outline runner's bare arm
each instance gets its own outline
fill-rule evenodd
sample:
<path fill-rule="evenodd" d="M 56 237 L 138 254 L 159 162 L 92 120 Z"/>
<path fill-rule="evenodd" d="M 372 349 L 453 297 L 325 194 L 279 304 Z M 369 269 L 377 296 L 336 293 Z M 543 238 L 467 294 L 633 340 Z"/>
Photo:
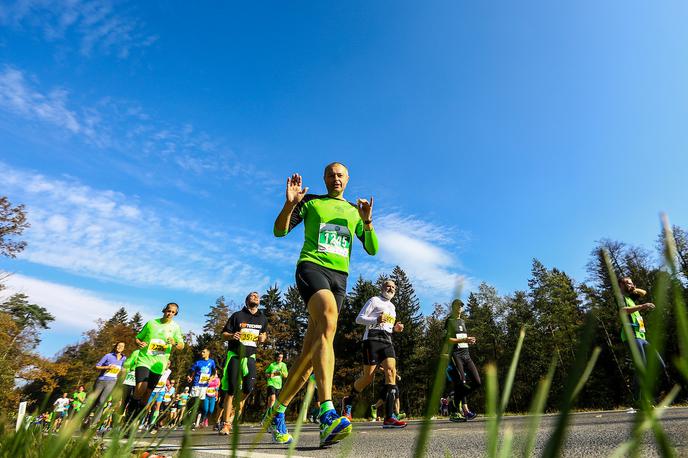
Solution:
<path fill-rule="evenodd" d="M 628 307 L 624 307 L 624 311 L 628 314 L 631 314 L 637 311 L 650 310 L 654 309 L 655 305 L 653 303 L 647 302 L 649 303 L 639 304 L 634 306 Z"/>

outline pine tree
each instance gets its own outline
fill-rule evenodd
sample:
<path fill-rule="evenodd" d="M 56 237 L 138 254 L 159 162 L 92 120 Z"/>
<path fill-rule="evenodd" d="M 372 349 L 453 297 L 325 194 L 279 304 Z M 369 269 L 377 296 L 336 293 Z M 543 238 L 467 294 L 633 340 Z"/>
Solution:
<path fill-rule="evenodd" d="M 108 325 L 113 325 L 117 324 L 126 325 L 129 319 L 128 314 L 125 308 L 122 307 L 115 312 L 115 313 L 107 322 Z"/>
<path fill-rule="evenodd" d="M 679 226 L 674 225 L 672 228 L 673 235 L 677 253 L 677 264 L 679 269 L 682 274 L 682 278 L 683 282 L 688 281 L 688 232 Z M 664 246 L 663 233 L 659 239 L 660 241 L 659 252 L 664 253 Z"/>
<path fill-rule="evenodd" d="M 292 284 L 287 290 L 279 317 L 280 321 L 280 329 L 283 329 L 284 333 L 279 339 L 275 338 L 274 350 L 283 352 L 284 356 L 284 361 L 288 366 L 301 352 L 303 341 L 308 323 L 308 312 L 297 288 Z"/>
<path fill-rule="evenodd" d="M 370 298 L 379 294 L 379 289 L 369 281 L 359 277 L 343 304 L 339 313 L 338 327 L 334 341 L 334 347 L 337 371 L 334 380 L 334 389 L 335 397 L 342 397 L 349 394 L 352 384 L 361 372 L 361 341 L 364 328 L 354 322 L 356 317 L 365 304 Z M 371 397 L 373 396 L 371 388 L 365 392 Z"/>
<path fill-rule="evenodd" d="M 575 351 L 578 346 L 578 332 L 583 322 L 581 304 L 575 284 L 569 276 L 555 268 L 549 270 L 538 260 L 534 259 L 530 278 L 528 284 L 530 289 L 529 295 L 541 333 L 542 340 L 549 348 L 553 349 L 558 359 L 558 364 L 554 380 L 552 384 L 553 388 L 550 398 L 550 402 L 558 402 L 559 393 L 569 372 L 570 367 L 575 358 Z"/>
<path fill-rule="evenodd" d="M 20 292 L 11 296 L 5 301 L 0 304 L 0 412 L 13 412 L 19 399 L 18 380 L 27 382 L 43 373 L 40 369 L 44 360 L 33 353 L 40 342 L 40 331 L 47 329 L 49 324 L 55 319 L 46 309 L 36 304 L 31 304 L 28 297 Z"/>
<path fill-rule="evenodd" d="M 216 300 L 214 305 L 210 307 L 210 311 L 204 315 L 207 319 L 203 327 L 203 331 L 214 336 L 221 336 L 222 331 L 230 315 L 230 309 L 226 303 L 224 296 L 220 296 Z"/>
<path fill-rule="evenodd" d="M 402 378 L 400 401 L 402 405 L 402 409 L 406 409 L 412 412 L 419 412 L 423 410 L 428 386 L 427 377 L 423 377 L 423 370 L 425 366 L 422 349 L 425 332 L 423 316 L 420 312 L 420 303 L 411 282 L 406 273 L 397 265 L 393 270 L 389 278 L 395 282 L 397 288 L 395 296 L 392 300 L 396 306 L 397 322 L 401 322 L 404 326 L 403 332 L 394 334 L 393 338 L 397 359 L 397 371 Z M 420 373 L 420 378 L 412 376 Z"/>
<path fill-rule="evenodd" d="M 504 309 L 503 301 L 495 288 L 483 282 L 479 286 L 477 291 L 470 293 L 465 306 L 466 317 L 465 322 L 469 332 L 477 337 L 476 345 L 471 350 L 472 354 L 478 355 L 478 360 L 483 364 L 490 362 L 498 363 L 503 349 L 503 334 L 502 329 L 499 325 L 500 315 Z M 501 366 L 497 366 L 502 371 Z"/>
<path fill-rule="evenodd" d="M 273 312 L 282 308 L 282 304 L 281 293 L 277 284 L 276 284 L 267 289 L 265 294 L 261 296 L 261 304 L 264 309 L 264 313 L 269 317 Z"/>
<path fill-rule="evenodd" d="M 516 291 L 513 295 L 503 298 L 505 309 L 504 321 L 503 325 L 504 335 L 502 339 L 503 347 L 499 362 L 499 367 L 506 368 L 510 363 L 519 338 L 521 328 L 525 330 L 525 337 L 510 401 L 508 407 L 510 411 L 524 412 L 529 409 L 533 393 L 533 388 L 547 372 L 551 358 L 551 349 L 545 345 L 541 332 L 541 328 L 537 325 L 536 315 L 525 291 Z M 479 393 L 474 403 L 482 399 L 483 393 Z M 479 346 L 481 342 L 477 342 L 475 346 Z"/>
<path fill-rule="evenodd" d="M 128 324 L 127 325 L 137 334 L 142 329 L 143 325 L 143 320 L 142 315 L 138 312 L 136 312 L 130 320 Z"/>

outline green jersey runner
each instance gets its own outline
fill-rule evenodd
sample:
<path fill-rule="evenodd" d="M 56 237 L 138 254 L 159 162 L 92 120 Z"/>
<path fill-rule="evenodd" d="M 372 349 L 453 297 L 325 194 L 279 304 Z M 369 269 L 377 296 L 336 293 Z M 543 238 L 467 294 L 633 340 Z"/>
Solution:
<path fill-rule="evenodd" d="M 269 375 L 267 379 L 267 385 L 279 390 L 282 388 L 282 379 L 288 377 L 288 370 L 286 364 L 283 362 L 273 362 L 267 367 L 265 372 Z M 275 372 L 279 372 L 279 374 L 274 374 Z"/>
<path fill-rule="evenodd" d="M 316 376 L 321 404 L 319 417 L 320 425 L 320 446 L 328 446 L 338 442 L 351 434 L 352 426 L 350 421 L 336 412 L 332 399 L 332 380 L 335 363 L 333 347 L 334 333 L 328 330 L 336 328 L 336 321 L 346 296 L 346 286 L 351 253 L 354 237 L 358 238 L 369 255 L 375 255 L 378 249 L 378 241 L 372 225 L 373 198 L 368 199 L 358 198 L 356 204 L 344 200 L 344 192 L 349 181 L 348 169 L 341 162 L 332 162 L 325 167 L 323 177 L 327 190 L 327 195 L 308 194 L 300 175 L 295 173 L 287 179 L 284 205 L 276 218 L 273 230 L 275 236 L 282 237 L 295 228 L 300 222 L 304 222 L 304 243 L 298 259 L 295 275 L 297 289 L 309 311 L 309 322 L 301 354 L 292 362 L 292 374 L 279 394 L 277 402 L 267 411 L 265 420 L 270 418 L 274 441 L 281 444 L 290 443 L 293 439 L 287 430 L 284 413 L 296 394 L 303 386 L 308 371 L 313 370 Z"/>
<path fill-rule="evenodd" d="M 181 330 L 178 324 L 172 321 L 166 323 L 162 323 L 161 319 L 154 319 L 147 322 L 141 331 L 137 334 L 136 338 L 143 342 L 147 342 L 148 345 L 140 350 L 136 365 L 138 367 L 145 367 L 155 374 L 162 374 L 165 369 L 173 346 L 167 343 L 167 339 L 171 337 L 176 342 L 182 342 L 183 338 Z"/>
<path fill-rule="evenodd" d="M 332 270 L 348 273 L 352 246 L 353 234 L 361 241 L 367 253 L 374 254 L 378 251 L 378 241 L 374 230 L 364 231 L 364 224 L 360 217 L 356 205 L 347 201 L 330 197 L 326 195 L 319 195 L 307 194 L 296 206 L 291 215 L 288 231 L 274 231 L 274 236 L 283 237 L 303 220 L 305 240 L 297 264 L 308 261 Z"/>

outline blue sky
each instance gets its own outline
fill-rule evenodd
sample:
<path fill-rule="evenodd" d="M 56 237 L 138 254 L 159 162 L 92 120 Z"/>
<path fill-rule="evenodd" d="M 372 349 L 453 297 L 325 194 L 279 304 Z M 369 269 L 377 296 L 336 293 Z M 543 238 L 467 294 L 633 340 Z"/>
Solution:
<path fill-rule="evenodd" d="M 349 165 L 351 177 L 347 198 L 375 196 L 375 224 L 382 243 L 379 255 L 370 259 L 359 246 L 354 249 L 351 277 L 375 277 L 398 264 L 409 272 L 427 313 L 433 302 L 449 300 L 456 277 L 463 279 L 468 290 L 485 280 L 504 294 L 526 287 L 532 257 L 565 270 L 581 282 L 594 241 L 607 237 L 651 248 L 659 231 L 658 212 L 667 211 L 673 223 L 688 227 L 684 185 L 688 154 L 688 39 L 686 2 L 498 2 L 260 2 L 161 2 L 21 0 L 2 2 L 0 16 L 0 193 L 27 207 L 32 226 L 25 236 L 30 246 L 17 260 L 0 259 L 0 269 L 14 273 L 8 280 L 9 292 L 24 291 L 58 317 L 39 348 L 49 356 L 122 305 L 152 318 L 167 300 L 180 301 L 185 329 L 199 329 L 208 308 L 220 294 L 239 302 L 250 290 L 290 284 L 302 237 L 299 231 L 282 240 L 271 237 L 271 225 L 282 204 L 285 178 L 298 171 L 313 192 L 322 192 L 322 166 L 336 159 Z"/>

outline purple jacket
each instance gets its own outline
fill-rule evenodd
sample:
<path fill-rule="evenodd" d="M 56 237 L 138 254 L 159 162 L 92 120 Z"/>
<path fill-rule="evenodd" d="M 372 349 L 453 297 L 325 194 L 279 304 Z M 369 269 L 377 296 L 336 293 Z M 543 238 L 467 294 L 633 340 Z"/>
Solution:
<path fill-rule="evenodd" d="M 104 381 L 109 380 L 116 381 L 118 376 L 126 359 L 124 355 L 118 360 L 115 353 L 108 353 L 102 357 L 100 361 L 95 366 L 107 366 L 114 365 L 119 367 L 115 370 L 111 369 L 107 370 L 102 370 L 98 378 L 98 380 Z"/>

